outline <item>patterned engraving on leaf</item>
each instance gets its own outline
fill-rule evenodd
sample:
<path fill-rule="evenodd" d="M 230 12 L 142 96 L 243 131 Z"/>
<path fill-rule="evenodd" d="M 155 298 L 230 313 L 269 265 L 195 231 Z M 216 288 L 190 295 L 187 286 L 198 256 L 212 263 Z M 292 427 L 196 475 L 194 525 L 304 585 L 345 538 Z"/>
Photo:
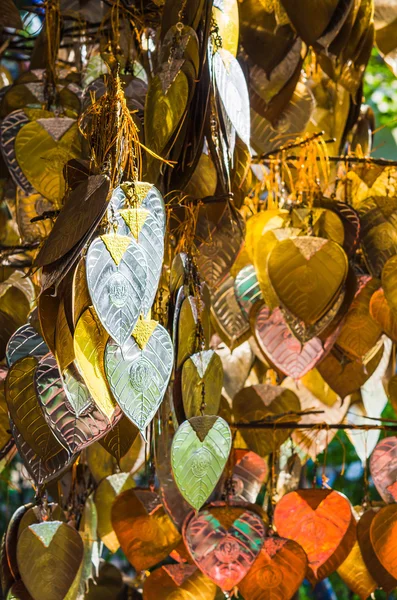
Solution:
<path fill-rule="evenodd" d="M 202 572 L 224 590 L 230 590 L 239 583 L 251 568 L 263 545 L 265 537 L 265 526 L 263 520 L 255 513 L 241 507 L 217 506 L 216 507 L 203 510 L 199 514 L 188 519 L 184 529 L 184 541 L 194 561 Z M 230 523 L 229 527 L 226 523 Z"/>
<path fill-rule="evenodd" d="M 201 508 L 213 491 L 222 473 L 229 456 L 231 445 L 231 434 L 229 426 L 222 418 L 214 416 L 194 417 L 180 426 L 173 439 L 171 451 L 171 462 L 173 474 L 177 485 L 183 497 L 197 510 Z"/>
<path fill-rule="evenodd" d="M 0 133 L 1 149 L 4 160 L 8 168 L 14 183 L 22 189 L 26 194 L 30 194 L 34 193 L 34 189 L 23 173 L 17 160 L 15 152 L 15 139 L 17 134 L 24 124 L 28 123 L 29 119 L 24 110 L 18 110 L 13 112 L 3 119 L 0 128 Z"/>
<path fill-rule="evenodd" d="M 86 267 L 87 271 L 87 283 L 95 309 L 102 324 L 111 337 L 120 345 L 126 343 L 129 338 L 140 315 L 145 294 L 147 273 L 147 268 L 145 256 L 133 237 L 118 266 L 113 260 L 103 241 L 98 237 L 88 248 Z"/>
<path fill-rule="evenodd" d="M 115 189 L 112 195 L 111 202 L 113 205 L 116 213 L 124 209 L 133 204 L 134 199 L 137 199 L 138 206 L 148 209 L 154 216 L 157 220 L 164 235 L 165 229 L 166 219 L 164 203 L 162 196 L 155 186 L 142 182 L 127 182 Z M 127 227 L 122 218 L 119 218 L 119 227 Z M 127 199 L 126 192 L 131 196 L 131 200 Z M 127 192 L 131 189 L 131 193 Z M 124 231 L 120 228 L 120 232 Z"/>
<path fill-rule="evenodd" d="M 105 352 L 105 368 L 108 381 L 113 394 L 122 410 L 133 423 L 143 432 L 154 416 L 164 396 L 172 370 L 173 362 L 173 351 L 172 344 L 169 334 L 161 325 L 157 326 L 146 345 L 142 350 L 133 337 L 129 338 L 122 350 L 116 343 L 111 340 L 107 344 Z"/>
<path fill-rule="evenodd" d="M 103 415 L 93 402 L 75 366 L 71 365 L 64 374 L 65 382 L 64 387 L 55 358 L 50 353 L 40 361 L 35 374 L 35 387 L 47 422 L 61 443 L 74 454 L 106 435 L 122 416 L 121 411 L 116 412 L 111 422 Z"/>
<path fill-rule="evenodd" d="M 48 348 L 43 339 L 31 325 L 27 324 L 19 328 L 10 338 L 6 348 L 6 357 L 7 365 L 10 367 L 19 359 L 29 355 L 38 358 L 40 358 L 49 352 Z"/>

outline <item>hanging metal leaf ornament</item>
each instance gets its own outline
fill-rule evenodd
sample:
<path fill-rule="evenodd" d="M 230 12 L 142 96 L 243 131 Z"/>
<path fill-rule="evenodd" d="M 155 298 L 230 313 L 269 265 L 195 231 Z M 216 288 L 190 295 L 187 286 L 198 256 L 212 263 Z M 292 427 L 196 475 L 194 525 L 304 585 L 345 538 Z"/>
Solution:
<path fill-rule="evenodd" d="M 133 445 L 137 447 L 137 453 L 138 455 L 141 444 L 141 440 L 139 436 L 139 431 L 129 419 L 123 416 L 118 423 L 113 425 L 110 431 L 102 438 L 98 441 L 101 445 L 111 456 L 115 458 L 119 467 L 123 457 L 128 454 Z"/>
<path fill-rule="evenodd" d="M 70 159 L 79 157 L 81 152 L 81 144 L 76 120 L 68 117 L 57 117 L 53 115 L 48 118 L 38 118 L 22 126 L 15 139 L 15 154 L 22 171 L 35 190 L 44 197 L 55 203 L 60 203 L 66 190 L 63 174 L 63 167 Z"/>
<path fill-rule="evenodd" d="M 121 415 L 117 413 L 112 423 L 105 417 L 83 390 L 84 383 L 78 380 L 78 372 L 69 368 L 65 374 L 65 387 L 64 385 L 55 358 L 49 354 L 40 360 L 35 373 L 35 388 L 47 422 L 63 446 L 73 454 L 78 452 L 103 436 L 111 430 L 112 425 Z"/>
<path fill-rule="evenodd" d="M 163 197 L 155 186 L 149 183 L 135 181 L 137 182 L 126 182 L 122 184 L 114 190 L 111 199 L 111 203 L 116 214 L 130 206 L 147 209 L 155 217 L 159 224 L 164 235 L 165 233 L 166 221 L 166 217 Z M 123 222 L 119 217 L 118 221 L 120 226 Z"/>
<path fill-rule="evenodd" d="M 73 345 L 73 336 L 66 317 L 65 306 L 65 298 L 63 298 L 60 303 L 58 311 L 55 329 L 55 356 L 59 365 L 60 371 L 62 374 L 68 366 L 73 363 L 75 356 Z"/>
<path fill-rule="evenodd" d="M 232 501 L 248 502 L 254 505 L 269 471 L 267 463 L 265 460 L 253 452 L 246 450 L 235 450 L 235 454 L 236 462 L 233 469 L 232 480 Z"/>
<path fill-rule="evenodd" d="M 73 326 L 76 328 L 78 322 L 84 311 L 90 307 L 92 303 L 89 292 L 87 282 L 85 262 L 85 258 L 82 258 L 77 265 L 73 276 L 72 291 L 72 300 Z"/>
<path fill-rule="evenodd" d="M 6 357 L 7 365 L 10 367 L 19 359 L 29 355 L 38 358 L 40 358 L 49 352 L 49 350 L 43 339 L 31 325 L 27 324 L 19 328 L 11 337 L 6 348 Z"/>
<path fill-rule="evenodd" d="M 176 368 L 179 369 L 187 358 L 200 350 L 203 342 L 205 348 L 208 348 L 210 333 L 210 326 L 209 311 L 204 303 L 200 300 L 192 296 L 188 296 L 184 298 L 183 288 L 181 288 L 175 308 L 174 319 L 174 344 L 177 349 L 177 355 Z M 200 340 L 200 331 L 203 335 L 203 341 Z"/>
<path fill-rule="evenodd" d="M 38 487 L 45 485 L 50 482 L 59 479 L 71 466 L 76 457 L 71 457 L 67 450 L 60 445 L 57 453 L 47 460 L 43 460 L 29 445 L 23 438 L 18 430 L 10 418 L 10 424 L 11 430 L 18 452 L 29 475 Z"/>
<path fill-rule="evenodd" d="M 366 600 L 374 592 L 377 587 L 377 583 L 372 577 L 367 568 L 363 559 L 360 548 L 359 543 L 356 541 L 350 554 L 337 570 L 337 573 L 353 593 L 358 594 L 362 600 Z"/>
<path fill-rule="evenodd" d="M 239 583 L 238 587 L 246 600 L 271 600 L 276 598 L 282 600 L 293 597 L 299 588 L 305 577 L 307 568 L 307 557 L 301 546 L 292 540 L 286 539 L 274 535 L 265 539 L 263 547 L 255 562 L 244 579 Z"/>
<path fill-rule="evenodd" d="M 212 349 L 194 354 L 185 361 L 182 368 L 182 395 L 185 414 L 187 419 L 200 415 L 202 407 L 206 415 L 218 413 L 223 383 L 223 371 L 221 359 Z"/>
<path fill-rule="evenodd" d="M 388 503 L 395 502 L 397 498 L 397 486 L 396 482 L 397 468 L 397 437 L 385 437 L 378 443 L 370 458 L 370 469 L 372 478 L 374 482 L 375 486 L 383 500 Z"/>
<path fill-rule="evenodd" d="M 187 516 L 191 511 L 191 507 L 182 496 L 176 484 L 172 474 L 171 463 L 171 452 L 172 438 L 174 434 L 174 430 L 171 424 L 165 424 L 163 427 L 159 426 L 162 422 L 167 423 L 166 414 L 168 418 L 167 407 L 164 402 L 159 412 L 158 423 L 155 421 L 154 433 L 155 437 L 155 464 L 156 472 L 159 482 L 159 495 L 164 508 L 174 524 L 180 532 Z"/>
<path fill-rule="evenodd" d="M 180 492 L 192 507 L 199 510 L 210 496 L 222 474 L 230 453 L 232 440 L 230 428 L 222 418 L 214 416 L 199 416 L 184 422 L 176 432 L 172 442 L 171 455 L 171 464 L 174 477 Z"/>
<path fill-rule="evenodd" d="M 300 420 L 293 413 L 299 412 L 301 408 L 298 396 L 293 392 L 278 386 L 262 384 L 243 388 L 233 397 L 233 411 L 236 421 L 246 423 L 266 420 L 270 417 L 276 418 L 278 422 L 286 421 L 288 422 Z M 261 431 L 257 429 L 247 429 L 243 428 L 241 433 L 249 449 L 261 456 L 265 456 L 277 450 L 290 434 L 289 429 L 274 431 Z"/>
<path fill-rule="evenodd" d="M 105 175 L 93 175 L 88 177 L 73 190 L 67 198 L 64 207 L 61 211 L 49 236 L 43 245 L 35 260 L 35 266 L 43 266 L 52 264 L 76 249 L 80 250 L 83 246 L 79 246 L 89 233 L 95 229 L 103 216 L 107 206 L 110 181 Z"/>
<path fill-rule="evenodd" d="M 181 536 L 164 510 L 157 494 L 148 490 L 130 489 L 118 495 L 112 505 L 112 524 L 120 544 L 121 548 L 129 561 L 138 572 L 151 567 L 164 560 L 181 541 Z"/>
<path fill-rule="evenodd" d="M 79 319 L 74 332 L 73 343 L 78 368 L 91 395 L 93 400 L 101 411 L 107 418 L 111 422 L 118 411 L 117 405 L 113 397 L 108 384 L 105 373 L 104 360 L 105 349 L 109 336 L 105 329 L 102 326 L 93 308 L 89 307 L 84 312 Z"/>
<path fill-rule="evenodd" d="M 192 514 L 186 521 L 183 532 L 183 536 L 186 546 L 194 561 L 201 571 L 223 590 L 229 591 L 241 581 L 248 573 L 260 552 L 265 538 L 265 524 L 257 513 L 244 506 L 228 506 L 221 503 L 200 511 L 197 515 Z"/>
<path fill-rule="evenodd" d="M 108 381 L 113 394 L 124 413 L 140 430 L 143 435 L 146 428 L 153 418 L 162 401 L 171 375 L 173 364 L 173 349 L 171 339 L 167 331 L 155 321 L 149 321 L 139 320 L 133 334 L 121 349 L 112 339 L 107 344 L 105 354 L 105 368 Z"/>
<path fill-rule="evenodd" d="M 205 207 L 197 225 L 196 235 L 198 244 L 197 263 L 199 270 L 201 276 L 211 289 L 215 289 L 228 275 L 243 244 L 245 229 L 245 225 L 240 213 L 229 206 L 226 206 L 219 221 L 215 225 L 210 219 Z"/>
<path fill-rule="evenodd" d="M 35 392 L 34 383 L 34 376 L 38 362 L 36 358 L 31 356 L 27 356 L 14 363 L 7 376 L 5 387 L 7 405 L 14 424 L 18 429 L 25 442 L 46 462 L 59 452 L 60 446 L 58 441 L 47 424 L 43 415 Z"/>
<path fill-rule="evenodd" d="M 95 310 L 103 326 L 112 338 L 121 346 L 128 341 L 141 313 L 147 284 L 147 265 L 144 253 L 134 239 L 129 237 L 110 234 L 111 235 L 94 240 L 88 249 L 86 262 L 87 280 L 89 290 Z"/>
<path fill-rule="evenodd" d="M 236 299 L 234 287 L 234 279 L 229 275 L 217 288 L 211 295 L 211 314 L 215 330 L 226 344 L 232 350 L 246 340 L 251 334 L 250 327 Z"/>
<path fill-rule="evenodd" d="M 332 490 L 310 489 L 303 489 L 284 495 L 277 504 L 274 515 L 274 521 L 279 535 L 295 541 L 302 546 L 308 556 L 308 579 L 314 583 L 322 579 L 339 567 L 348 556 L 355 542 L 355 522 L 349 501 L 341 494 Z"/>
<path fill-rule="evenodd" d="M 319 338 L 315 337 L 303 344 L 293 335 L 287 325 L 282 311 L 277 307 L 272 313 L 268 307 L 258 303 L 252 310 L 250 314 L 251 326 L 260 349 L 271 362 L 285 374 L 297 379 L 305 375 L 323 359 L 331 349 L 337 338 L 339 331 L 338 327 L 324 342 Z"/>
<path fill-rule="evenodd" d="M 368 570 L 371 575 L 377 583 L 386 593 L 390 593 L 397 585 L 397 581 L 381 563 L 376 555 L 371 538 L 371 525 L 380 508 L 370 508 L 363 513 L 357 524 L 357 538 L 363 559 Z"/>
<path fill-rule="evenodd" d="M 231 53 L 224 49 L 220 49 L 213 55 L 213 67 L 217 90 L 220 97 L 226 113 L 240 138 L 249 147 L 250 145 L 250 104 L 247 84 L 242 70 L 238 62 Z"/>
<path fill-rule="evenodd" d="M 34 599 L 51 600 L 63 600 L 73 582 L 82 561 L 84 548 L 82 540 L 78 532 L 71 526 L 59 521 L 48 521 L 42 523 L 31 525 L 23 531 L 18 541 L 17 552 L 18 565 L 24 584 Z"/>
<path fill-rule="evenodd" d="M 100 482 L 95 492 L 94 500 L 98 515 L 98 534 L 103 543 L 111 552 L 116 553 L 120 545 L 113 528 L 111 520 L 111 511 L 112 503 L 119 494 L 127 490 L 135 487 L 135 481 L 129 473 L 117 473 L 107 477 Z"/>
<path fill-rule="evenodd" d="M 298 237 L 291 240 L 285 240 L 278 243 L 270 253 L 267 263 L 268 275 L 272 286 L 279 300 L 284 307 L 307 325 L 313 324 L 323 317 L 328 310 L 334 303 L 346 279 L 348 270 L 348 260 L 342 248 L 334 242 L 322 238 L 308 237 Z"/>
<path fill-rule="evenodd" d="M 396 550 L 394 542 L 397 526 L 397 504 L 392 504 L 381 509 L 373 518 L 370 528 L 370 538 L 372 546 L 377 558 L 385 570 L 395 579 L 397 578 L 397 571 L 395 558 L 396 556 Z"/>

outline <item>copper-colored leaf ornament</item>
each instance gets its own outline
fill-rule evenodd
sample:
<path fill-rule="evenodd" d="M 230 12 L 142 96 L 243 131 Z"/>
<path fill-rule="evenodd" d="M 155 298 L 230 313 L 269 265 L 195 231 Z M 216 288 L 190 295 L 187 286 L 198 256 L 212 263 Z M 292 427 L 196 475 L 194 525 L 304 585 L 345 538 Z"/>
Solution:
<path fill-rule="evenodd" d="M 397 498 L 397 485 L 396 481 L 397 471 L 397 437 L 385 437 L 378 443 L 370 458 L 370 469 L 372 478 L 379 493 L 385 502 L 395 502 Z"/>
<path fill-rule="evenodd" d="M 187 520 L 184 526 L 183 535 L 185 543 L 194 561 L 201 571 L 222 589 L 228 591 L 232 590 L 248 573 L 260 552 L 265 540 L 265 524 L 259 515 L 243 505 L 239 506 L 226 506 L 221 503 L 200 511 L 197 515 L 193 514 Z"/>
<path fill-rule="evenodd" d="M 378 586 L 384 589 L 388 593 L 397 586 L 397 581 L 386 569 L 380 562 L 374 550 L 370 535 L 371 525 L 379 509 L 380 508 L 370 508 L 363 513 L 357 524 L 357 540 L 359 544 L 362 556 L 368 570 L 375 581 L 377 582 Z"/>
<path fill-rule="evenodd" d="M 397 571 L 395 555 L 396 555 L 395 540 L 397 525 L 397 504 L 386 506 L 376 513 L 370 526 L 370 538 L 372 546 L 377 558 L 383 567 L 394 579 L 397 579 Z"/>
<path fill-rule="evenodd" d="M 301 546 L 292 540 L 280 538 L 274 535 L 265 539 L 262 550 L 245 578 L 239 583 L 238 587 L 246 600 L 289 600 L 296 593 L 306 574 L 307 566 L 307 557 Z"/>
<path fill-rule="evenodd" d="M 164 510 L 157 494 L 148 490 L 129 489 L 121 493 L 114 501 L 112 507 L 112 525 L 124 554 L 137 571 L 148 569 L 166 558 L 181 541 L 180 534 Z"/>
<path fill-rule="evenodd" d="M 293 540 L 302 546 L 308 556 L 308 577 L 312 584 L 322 579 L 339 567 L 348 556 L 354 544 L 355 538 L 355 523 L 350 503 L 341 493 L 332 490 L 308 489 L 302 489 L 287 494 L 280 499 L 276 506 L 274 517 L 275 526 L 279 535 Z"/>

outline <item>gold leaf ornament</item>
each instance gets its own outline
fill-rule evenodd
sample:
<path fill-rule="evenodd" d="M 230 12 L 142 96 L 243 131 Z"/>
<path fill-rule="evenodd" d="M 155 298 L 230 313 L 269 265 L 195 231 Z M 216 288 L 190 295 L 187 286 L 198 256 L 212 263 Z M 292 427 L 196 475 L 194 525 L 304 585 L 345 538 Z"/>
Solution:
<path fill-rule="evenodd" d="M 18 163 L 27 178 L 34 188 L 44 197 L 55 203 L 60 203 L 65 192 L 66 187 L 63 175 L 63 166 L 72 158 L 77 158 L 81 151 L 77 123 L 75 119 L 55 117 L 39 119 L 30 122 L 23 126 L 17 135 L 15 142 L 15 151 Z"/>
<path fill-rule="evenodd" d="M 314 324 L 326 313 L 333 304 L 346 279 L 348 270 L 348 262 L 346 254 L 340 246 L 334 242 L 322 238 L 308 237 L 299 237 L 294 239 L 281 241 L 275 246 L 268 257 L 267 266 L 268 273 L 271 284 L 281 304 L 295 316 L 300 319 L 306 324 Z"/>
<path fill-rule="evenodd" d="M 24 584 L 34 600 L 63 600 L 72 584 L 81 564 L 83 557 L 83 542 L 78 532 L 72 527 L 60 521 L 48 521 L 31 525 L 23 531 L 18 541 L 17 550 L 17 557 L 18 565 Z"/>
<path fill-rule="evenodd" d="M 94 500 L 98 516 L 98 534 L 104 544 L 111 552 L 115 553 L 120 546 L 119 542 L 113 528 L 111 517 L 111 510 L 112 504 L 118 494 L 124 491 L 135 487 L 135 482 L 129 473 L 120 472 L 107 477 L 100 482 L 95 492 Z"/>

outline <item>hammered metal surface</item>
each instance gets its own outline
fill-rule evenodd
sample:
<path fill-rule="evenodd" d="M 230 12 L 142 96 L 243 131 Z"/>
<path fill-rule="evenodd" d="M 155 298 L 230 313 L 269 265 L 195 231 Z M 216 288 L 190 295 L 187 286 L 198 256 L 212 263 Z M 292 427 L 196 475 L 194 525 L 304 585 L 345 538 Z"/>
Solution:
<path fill-rule="evenodd" d="M 120 345 L 124 345 L 128 340 L 141 313 L 147 282 L 147 265 L 144 253 L 133 238 L 118 266 L 113 260 L 103 241 L 98 237 L 90 246 L 87 253 L 86 267 L 88 287 L 94 307 L 102 324 L 111 337 Z"/>
<path fill-rule="evenodd" d="M 232 442 L 232 436 L 229 426 L 221 417 L 211 416 L 194 417 L 180 426 L 174 436 L 171 451 L 171 459 L 172 471 L 177 485 L 182 495 L 193 508 L 199 510 L 208 499 L 222 474 L 230 453 Z"/>
<path fill-rule="evenodd" d="M 184 531 L 184 541 L 194 561 L 202 572 L 224 590 L 230 590 L 240 582 L 250 569 L 263 546 L 265 535 L 265 526 L 263 520 L 255 513 L 251 511 L 229 507 L 223 509 L 231 513 L 228 520 L 233 519 L 233 511 L 236 511 L 236 517 L 228 529 L 222 525 L 222 507 L 211 509 L 210 508 L 202 511 L 188 521 Z"/>
<path fill-rule="evenodd" d="M 112 339 L 108 342 L 105 352 L 105 368 L 108 381 L 113 394 L 122 410 L 131 421 L 143 432 L 153 418 L 163 399 L 173 367 L 173 351 L 172 344 L 169 334 L 161 325 L 157 325 L 145 348 L 141 349 L 133 337 L 129 338 L 122 349 Z"/>
<path fill-rule="evenodd" d="M 69 450 L 73 455 L 107 434 L 121 416 L 121 411 L 117 411 L 117 416 L 112 423 L 103 415 L 90 398 L 83 382 L 78 377 L 78 372 L 74 365 L 68 368 L 64 373 L 64 377 L 67 387 L 63 385 L 56 360 L 51 354 L 47 354 L 39 363 L 35 375 L 35 385 L 37 394 L 47 422 L 63 446 Z"/>
<path fill-rule="evenodd" d="M 165 233 L 166 217 L 164 203 L 162 196 L 156 187 L 153 185 L 142 182 L 135 182 L 135 185 L 138 196 L 138 205 L 143 208 L 145 208 L 151 212 L 157 220 L 162 230 L 163 234 Z M 116 212 L 118 212 L 127 207 L 126 196 L 121 186 L 119 186 L 114 191 L 112 195 L 111 202 Z M 119 227 L 127 227 L 122 218 L 118 217 Z"/>
<path fill-rule="evenodd" d="M 38 358 L 40 358 L 49 352 L 49 350 L 43 339 L 31 325 L 27 324 L 19 328 L 10 338 L 6 348 L 6 361 L 8 366 L 10 367 L 19 359 L 29 355 Z"/>

